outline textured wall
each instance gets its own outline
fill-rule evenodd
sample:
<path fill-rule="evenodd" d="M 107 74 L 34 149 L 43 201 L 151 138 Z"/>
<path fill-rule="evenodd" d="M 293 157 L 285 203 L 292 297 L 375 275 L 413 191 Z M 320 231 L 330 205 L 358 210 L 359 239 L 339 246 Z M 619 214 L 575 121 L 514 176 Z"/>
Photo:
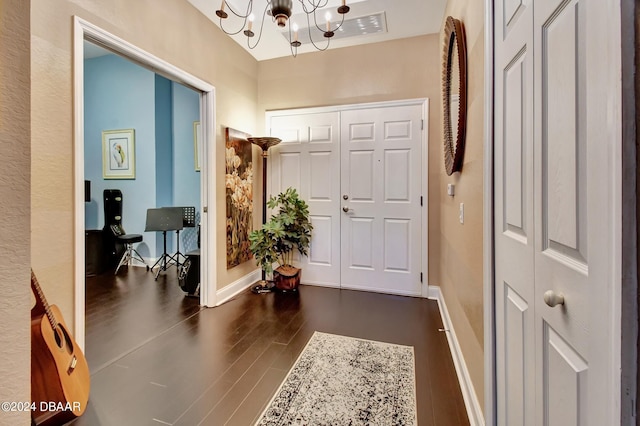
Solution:
<path fill-rule="evenodd" d="M 0 55 L 2 66 L 0 74 L 0 185 L 0 226 L 0 360 L 0 401 L 30 401 L 30 286 L 30 226 L 29 219 L 30 197 L 30 111 L 29 60 L 30 54 L 29 15 L 30 9 L 28 0 L 0 0 Z M 29 424 L 30 413 L 0 411 L 0 425 Z"/>
<path fill-rule="evenodd" d="M 435 204 L 439 211 L 433 214 L 438 216 L 437 226 L 430 226 L 430 239 L 440 247 L 433 251 L 439 265 L 439 274 L 433 277 L 430 283 L 440 285 L 480 404 L 484 406 L 483 379 L 483 263 L 483 172 L 484 56 L 484 2 L 479 0 L 448 0 L 445 16 L 452 16 L 462 21 L 466 32 L 468 79 L 467 136 L 462 172 L 447 177 L 442 159 L 443 149 L 439 148 L 438 168 L 430 169 L 430 182 L 436 184 L 429 200 L 437 200 Z M 455 183 L 455 197 L 449 197 L 445 191 L 448 183 Z M 464 203 L 465 217 L 464 225 L 459 223 L 459 203 Z M 437 105 L 442 108 L 441 100 Z"/>
<path fill-rule="evenodd" d="M 259 62 L 259 111 L 305 107 L 335 105 L 430 97 L 432 104 L 439 95 L 439 69 L 438 36 L 434 34 L 366 45 L 327 50 L 320 54 L 301 54 L 297 58 L 287 57 Z M 440 121 L 440 113 L 432 110 L 431 127 Z M 264 124 L 264 115 L 257 118 Z"/>
<path fill-rule="evenodd" d="M 73 141 L 73 15 L 78 16 L 178 67 L 216 86 L 216 137 L 215 148 L 217 172 L 215 179 L 217 195 L 215 208 L 219 219 L 216 225 L 218 258 L 213 260 L 217 266 L 217 287 L 221 288 L 255 268 L 252 261 L 226 271 L 224 176 L 224 137 L 222 125 L 253 132 L 255 128 L 257 93 L 257 62 L 186 1 L 166 1 L 159 8 L 157 0 L 112 0 L 107 2 L 96 0 L 32 0 L 31 28 L 32 158 L 32 231 L 31 252 L 34 266 L 42 278 L 44 290 L 60 307 L 69 325 L 73 323 L 74 285 L 73 281 L 74 259 Z"/>

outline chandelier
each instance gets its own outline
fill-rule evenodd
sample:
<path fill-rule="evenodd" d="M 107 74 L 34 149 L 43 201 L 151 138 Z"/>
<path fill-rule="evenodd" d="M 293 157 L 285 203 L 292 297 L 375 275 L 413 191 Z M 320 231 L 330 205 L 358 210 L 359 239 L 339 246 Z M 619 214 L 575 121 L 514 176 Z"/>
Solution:
<path fill-rule="evenodd" d="M 220 27 L 227 35 L 235 35 L 241 32 L 246 36 L 249 49 L 253 49 L 259 44 L 262 34 L 265 19 L 268 15 L 280 27 L 286 27 L 292 12 L 293 0 L 268 0 L 263 12 L 257 39 L 252 40 L 257 34 L 252 30 L 255 17 L 253 12 L 254 0 L 248 0 L 246 8 L 241 11 L 234 10 L 226 0 L 222 0 L 220 9 L 215 12 L 220 19 Z M 308 33 L 311 43 L 318 51 L 325 51 L 329 46 L 331 39 L 344 22 L 344 16 L 351 9 L 346 4 L 346 0 L 342 0 L 342 5 L 337 8 L 337 12 L 341 17 L 340 23 L 334 28 L 331 24 L 331 13 L 325 9 L 330 0 L 296 0 L 301 6 L 306 16 Z M 292 55 L 297 57 L 297 50 L 302 44 L 298 39 L 298 33 L 299 27 L 297 23 L 292 23 L 288 26 L 289 40 Z M 228 31 L 223 25 L 223 20 L 227 19 L 229 15 L 225 10 L 226 8 L 242 22 L 242 26 L 234 31 Z M 314 32 L 319 32 L 326 40 L 326 44 L 320 45 L 313 40 L 312 33 L 312 27 Z M 324 25 L 319 25 L 317 15 L 321 13 L 326 10 L 324 17 Z"/>

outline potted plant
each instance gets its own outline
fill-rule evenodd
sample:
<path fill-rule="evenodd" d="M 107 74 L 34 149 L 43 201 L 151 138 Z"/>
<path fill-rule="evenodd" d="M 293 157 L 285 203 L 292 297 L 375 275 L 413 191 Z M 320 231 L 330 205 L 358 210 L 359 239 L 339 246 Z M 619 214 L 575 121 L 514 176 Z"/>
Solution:
<path fill-rule="evenodd" d="M 277 213 L 271 216 L 270 220 L 259 229 L 254 231 L 249 235 L 250 249 L 260 267 L 267 273 L 273 272 L 275 287 L 281 290 L 296 290 L 300 282 L 301 270 L 293 265 L 293 256 L 295 249 L 302 255 L 307 255 L 311 237 L 312 225 L 309 219 L 309 211 L 307 203 L 299 197 L 297 191 L 293 188 L 288 188 L 286 191 L 270 198 L 266 205 L 272 210 L 278 208 Z M 273 264 L 278 262 L 278 266 L 274 271 Z"/>

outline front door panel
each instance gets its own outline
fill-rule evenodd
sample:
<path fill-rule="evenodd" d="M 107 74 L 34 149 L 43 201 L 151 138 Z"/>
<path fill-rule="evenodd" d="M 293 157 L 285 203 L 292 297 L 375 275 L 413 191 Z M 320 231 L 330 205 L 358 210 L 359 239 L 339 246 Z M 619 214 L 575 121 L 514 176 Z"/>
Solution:
<path fill-rule="evenodd" d="M 420 275 L 421 269 L 421 209 L 420 205 L 421 187 L 421 120 L 422 112 L 419 106 L 390 107 L 343 111 L 341 118 L 342 183 L 341 242 L 341 279 L 342 287 L 410 295 L 421 295 Z"/>
<path fill-rule="evenodd" d="M 303 259 L 297 258 L 303 268 L 302 282 L 306 283 L 409 295 L 421 295 L 422 237 L 421 195 L 422 187 L 422 105 L 408 105 L 348 110 L 339 112 L 299 113 L 270 117 L 271 134 L 282 139 L 281 143 L 270 150 L 270 193 L 275 194 L 292 185 L 309 204 L 311 220 L 314 227 L 309 256 Z"/>
<path fill-rule="evenodd" d="M 270 149 L 271 167 L 270 194 L 276 194 L 290 187 L 296 188 L 301 197 L 308 203 L 313 230 L 308 257 L 301 258 L 297 253 L 294 258 L 303 269 L 302 282 L 321 285 L 340 286 L 340 201 L 339 197 L 340 183 L 340 141 L 339 112 L 332 113 L 304 114 L 288 116 L 274 116 L 271 121 L 272 136 L 281 138 L 283 142 Z"/>

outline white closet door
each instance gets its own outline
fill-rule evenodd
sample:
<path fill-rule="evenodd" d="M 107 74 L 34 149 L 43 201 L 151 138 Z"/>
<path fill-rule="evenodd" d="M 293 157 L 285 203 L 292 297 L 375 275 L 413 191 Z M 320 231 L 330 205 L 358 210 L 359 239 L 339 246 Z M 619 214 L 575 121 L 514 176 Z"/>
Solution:
<path fill-rule="evenodd" d="M 317 285 L 340 286 L 340 132 L 338 112 L 321 113 L 271 117 L 271 135 L 282 139 L 282 143 L 270 149 L 270 194 L 276 194 L 290 187 L 296 188 L 301 197 L 309 204 L 310 217 L 313 227 L 309 256 L 301 259 L 297 254 L 295 258 L 302 270 L 302 282 Z"/>
<path fill-rule="evenodd" d="M 614 379 L 620 372 L 614 367 L 618 361 L 613 359 L 615 338 L 613 296 L 616 264 L 620 265 L 620 255 L 615 244 L 615 214 L 621 210 L 615 195 L 616 169 L 621 157 L 616 152 L 621 145 L 620 126 L 615 111 L 620 109 L 620 77 L 619 10 L 610 0 L 536 0 L 534 10 L 534 118 L 535 311 L 537 423 L 554 425 L 611 424 L 621 407 L 614 407 L 615 394 L 621 392 Z M 564 295 L 565 304 L 551 307 L 543 300 L 546 291 Z"/>
<path fill-rule="evenodd" d="M 364 109 L 343 111 L 341 117 L 341 226 L 341 287 L 409 295 L 421 295 L 421 289 L 421 157 L 421 127 L 422 111 L 420 106 L 402 106 L 398 107 Z"/>
<path fill-rule="evenodd" d="M 531 1 L 498 0 L 495 9 L 495 141 L 494 182 L 495 248 L 496 252 L 495 281 L 497 417 L 499 425 L 533 425 L 535 421 L 535 403 L 534 262 L 534 219 L 533 206 L 534 194 L 533 165 L 533 77 L 534 63 L 533 40 L 533 5 Z"/>
<path fill-rule="evenodd" d="M 614 289 L 620 282 L 619 221 L 620 203 L 619 188 L 621 132 L 620 115 L 620 3 L 613 0 L 497 0 L 495 7 L 495 205 L 495 251 L 497 422 L 501 425 L 607 425 L 619 423 L 619 370 L 616 356 L 619 346 L 619 329 Z"/>

